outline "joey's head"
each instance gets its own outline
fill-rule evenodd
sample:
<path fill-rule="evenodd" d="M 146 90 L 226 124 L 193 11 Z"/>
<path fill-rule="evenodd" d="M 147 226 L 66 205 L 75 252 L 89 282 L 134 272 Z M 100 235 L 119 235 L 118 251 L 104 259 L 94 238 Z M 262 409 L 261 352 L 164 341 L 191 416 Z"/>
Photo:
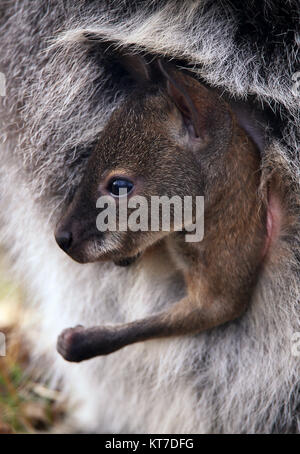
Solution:
<path fill-rule="evenodd" d="M 232 128 L 231 115 L 226 106 L 216 95 L 190 76 L 161 62 L 152 63 L 154 69 L 141 58 L 131 56 L 129 62 L 123 57 L 127 69 L 137 81 L 136 88 L 111 115 L 88 162 L 83 179 L 69 207 L 57 226 L 55 237 L 60 247 L 74 259 L 81 263 L 106 260 L 122 263 L 137 256 L 147 248 L 175 230 L 183 230 L 184 197 L 189 196 L 195 209 L 196 196 L 208 196 L 215 184 L 219 184 L 227 150 L 231 140 Z M 166 212 L 170 213 L 170 228 L 165 228 L 168 221 Z M 197 212 L 193 209 L 191 215 L 192 223 Z"/>

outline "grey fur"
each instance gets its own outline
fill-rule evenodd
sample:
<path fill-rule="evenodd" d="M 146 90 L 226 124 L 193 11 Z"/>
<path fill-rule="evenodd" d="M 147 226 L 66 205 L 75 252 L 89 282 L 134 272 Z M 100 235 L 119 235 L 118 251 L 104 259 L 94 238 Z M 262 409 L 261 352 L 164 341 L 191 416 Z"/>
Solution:
<path fill-rule="evenodd" d="M 300 432 L 299 359 L 291 354 L 291 335 L 299 330 L 299 100 L 292 89 L 292 76 L 297 70 L 299 8 L 297 0 L 286 1 L 240 2 L 185 1 L 93 2 L 7 0 L 0 7 L 0 70 L 7 76 L 7 96 L 0 99 L 1 140 L 0 191 L 1 235 L 16 274 L 25 281 L 30 299 L 37 304 L 40 319 L 35 325 L 40 343 L 34 347 L 33 360 L 47 352 L 52 377 L 64 379 L 71 404 L 78 405 L 72 412 L 79 427 L 91 431 L 130 432 L 225 433 L 238 432 Z M 176 274 L 162 254 L 140 268 L 137 264 L 127 269 L 97 264 L 81 266 L 72 262 L 56 246 L 53 237 L 54 226 L 67 201 L 79 183 L 87 157 L 110 113 L 130 88 L 126 81 L 120 82 L 110 66 L 109 52 L 100 44 L 107 39 L 134 50 L 174 59 L 192 70 L 210 84 L 238 99 L 252 98 L 275 112 L 277 119 L 276 133 L 270 132 L 263 158 L 265 182 L 273 172 L 280 172 L 285 192 L 285 208 L 290 221 L 261 275 L 250 310 L 242 319 L 204 334 L 190 338 L 152 342 L 127 348 L 108 357 L 78 365 L 64 363 L 55 352 L 56 337 L 63 328 L 80 323 L 86 325 L 132 320 L 156 310 L 165 301 L 175 300 L 180 290 Z"/>

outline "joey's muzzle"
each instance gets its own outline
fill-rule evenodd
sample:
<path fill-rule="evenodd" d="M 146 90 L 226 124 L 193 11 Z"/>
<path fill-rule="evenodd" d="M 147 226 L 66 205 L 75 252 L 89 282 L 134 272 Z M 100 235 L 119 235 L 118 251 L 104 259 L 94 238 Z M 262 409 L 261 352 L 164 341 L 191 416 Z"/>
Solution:
<path fill-rule="evenodd" d="M 88 254 L 89 244 L 97 241 L 98 243 L 102 241 L 103 234 L 96 229 L 96 223 L 94 219 L 77 219 L 72 216 L 67 216 L 60 221 L 57 227 L 54 235 L 58 246 L 74 260 L 80 263 L 84 263 L 92 261 Z"/>
<path fill-rule="evenodd" d="M 67 253 L 71 246 L 73 241 L 73 236 L 71 231 L 62 230 L 58 230 L 55 234 L 55 238 L 58 245 L 63 251 Z"/>

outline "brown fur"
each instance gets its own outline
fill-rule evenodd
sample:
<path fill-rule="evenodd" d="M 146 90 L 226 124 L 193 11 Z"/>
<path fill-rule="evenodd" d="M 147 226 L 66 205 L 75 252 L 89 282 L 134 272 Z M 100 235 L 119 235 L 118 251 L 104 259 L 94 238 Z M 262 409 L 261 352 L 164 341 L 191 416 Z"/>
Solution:
<path fill-rule="evenodd" d="M 233 111 L 218 95 L 184 73 L 160 65 L 162 80 L 153 82 L 148 69 L 143 72 L 139 58 L 138 80 L 142 87 L 134 90 L 131 96 L 112 115 L 89 161 L 83 181 L 68 211 L 60 222 L 57 231 L 57 238 L 62 232 L 71 231 L 73 240 L 71 247 L 67 251 L 70 256 L 81 263 L 100 260 L 113 260 L 120 263 L 141 253 L 161 241 L 165 242 L 172 258 L 185 279 L 187 294 L 182 300 L 156 315 L 130 323 L 113 327 L 73 328 L 63 331 L 58 340 L 58 350 L 68 361 L 79 361 L 99 355 L 108 354 L 126 345 L 159 337 L 191 334 L 209 329 L 237 318 L 244 312 L 249 304 L 260 266 L 263 260 L 267 235 L 266 190 L 260 190 L 261 177 L 259 152 L 251 139 L 239 125 Z M 153 195 L 205 196 L 205 239 L 199 243 L 185 243 L 183 232 L 108 232 L 101 235 L 96 229 L 96 200 L 101 195 L 106 195 L 106 183 L 112 175 L 124 175 L 135 182 L 134 195 L 142 195 L 148 198 Z M 187 124 L 192 128 L 196 137 L 187 137 Z M 108 252 L 105 247 L 107 240 L 113 245 Z M 141 73 L 145 80 L 141 82 Z"/>

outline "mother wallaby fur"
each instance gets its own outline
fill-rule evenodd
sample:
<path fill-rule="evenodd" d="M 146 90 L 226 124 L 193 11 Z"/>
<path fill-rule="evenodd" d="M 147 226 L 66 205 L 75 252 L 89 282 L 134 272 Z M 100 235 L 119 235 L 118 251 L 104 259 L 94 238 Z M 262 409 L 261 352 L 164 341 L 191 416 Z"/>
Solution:
<path fill-rule="evenodd" d="M 38 316 L 28 334 L 33 332 L 32 361 L 36 361 L 44 355 L 46 376 L 64 382 L 74 426 L 81 430 L 102 432 L 193 433 L 244 433 L 299 432 L 299 357 L 292 339 L 299 330 L 299 102 L 296 61 L 299 42 L 298 26 L 299 20 L 298 2 L 294 0 L 281 4 L 275 0 L 246 5 L 236 1 L 213 2 L 209 1 L 113 2 L 82 1 L 78 2 L 9 0 L 0 5 L 0 71 L 6 75 L 6 96 L 0 98 L 1 143 L 0 188 L 1 240 L 16 274 L 26 286 L 28 298 Z M 173 61 L 179 67 L 183 67 L 233 101 L 247 125 L 256 111 L 270 112 L 271 122 L 261 120 L 265 136 L 261 154 L 261 188 L 272 186 L 272 222 L 277 230 L 262 270 L 248 311 L 238 320 L 195 336 L 156 340 L 129 346 L 111 355 L 80 364 L 68 364 L 55 351 L 57 335 L 65 328 L 79 323 L 84 325 L 125 323 L 149 315 L 177 300 L 184 293 L 181 277 L 170 264 L 167 252 L 158 247 L 143 261 L 126 268 L 116 267 L 113 263 L 78 264 L 70 260 L 57 246 L 54 239 L 55 227 L 80 184 L 88 158 L 112 112 L 132 90 L 134 82 L 107 45 L 108 41 L 129 51 Z"/>

